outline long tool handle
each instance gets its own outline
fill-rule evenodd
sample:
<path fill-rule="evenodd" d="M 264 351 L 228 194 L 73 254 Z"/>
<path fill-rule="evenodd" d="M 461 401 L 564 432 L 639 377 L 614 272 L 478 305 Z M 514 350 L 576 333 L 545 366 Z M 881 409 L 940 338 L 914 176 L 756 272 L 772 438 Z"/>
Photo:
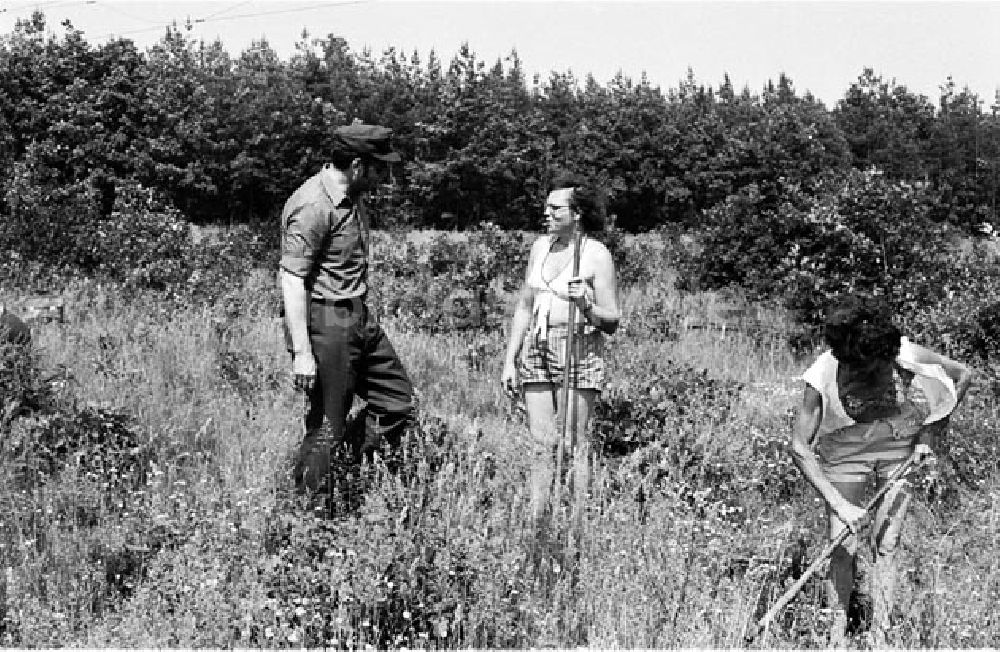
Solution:
<path fill-rule="evenodd" d="M 801 590 L 808 580 L 833 553 L 837 546 L 841 545 L 852 533 L 846 526 L 822 551 L 819 555 L 793 584 L 752 627 L 745 636 L 745 642 L 749 644 L 769 625 L 772 620 Z M 908 459 L 899 465 L 865 505 L 865 509 L 869 514 L 865 521 L 866 525 L 870 520 L 870 512 L 885 495 L 912 467 L 912 460 Z"/>
<path fill-rule="evenodd" d="M 575 400 L 570 404 L 570 382 L 575 373 L 575 363 L 573 359 L 574 347 L 574 336 L 576 328 L 576 303 L 570 299 L 568 307 L 564 373 L 563 384 L 561 390 L 561 404 L 562 408 L 561 423 L 561 431 L 557 448 L 557 473 L 556 477 L 557 487 L 561 485 L 561 471 L 568 432 L 572 432 L 571 438 L 571 453 L 575 453 L 576 443 L 575 430 L 575 412 Z M 581 236 L 578 229 L 574 229 L 573 242 L 572 277 L 578 276 L 580 264 L 580 252 Z"/>
<path fill-rule="evenodd" d="M 577 307 L 575 302 L 570 301 L 568 309 L 568 325 L 565 373 L 567 379 L 572 378 L 575 382 L 577 370 L 576 366 L 578 362 L 575 358 L 576 347 L 575 342 Z M 564 420 L 563 436 L 565 440 L 567 427 L 569 427 L 571 447 L 571 454 L 575 456 L 577 443 L 576 400 L 570 401 L 568 389 L 570 383 L 564 383 L 564 404 L 568 419 Z M 579 276 L 580 262 L 580 253 L 582 236 L 579 230 L 575 228 L 573 242 L 572 278 Z M 569 422 L 567 426 L 565 421 Z"/>

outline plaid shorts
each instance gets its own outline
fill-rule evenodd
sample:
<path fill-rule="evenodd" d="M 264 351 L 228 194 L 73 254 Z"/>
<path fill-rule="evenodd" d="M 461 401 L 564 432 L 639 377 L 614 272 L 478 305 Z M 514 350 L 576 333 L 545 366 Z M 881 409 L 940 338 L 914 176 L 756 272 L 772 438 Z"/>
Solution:
<path fill-rule="evenodd" d="M 566 341 L 568 330 L 565 326 L 549 326 L 545 340 L 539 340 L 536 334 L 529 331 L 525 340 L 520 359 L 519 374 L 522 384 L 531 383 L 548 383 L 562 386 L 565 365 Z M 595 329 L 577 330 L 574 336 L 574 363 L 570 383 L 572 388 L 602 390 L 604 378 L 603 341 L 602 333 Z"/>

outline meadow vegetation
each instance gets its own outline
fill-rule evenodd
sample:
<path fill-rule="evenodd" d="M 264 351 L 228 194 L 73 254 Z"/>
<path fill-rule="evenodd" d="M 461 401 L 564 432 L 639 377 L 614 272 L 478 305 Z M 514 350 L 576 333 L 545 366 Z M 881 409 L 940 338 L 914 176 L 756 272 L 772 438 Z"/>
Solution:
<path fill-rule="evenodd" d="M 57 34 L 37 11 L 0 39 L 0 302 L 15 309 L 31 294 L 64 302 L 66 321 L 37 323 L 31 353 L 6 345 L 0 355 L 0 645 L 23 647 L 730 647 L 821 546 L 822 505 L 791 463 L 787 442 L 802 369 L 817 351 L 819 318 L 830 297 L 860 291 L 885 296 L 911 338 L 975 366 L 978 378 L 939 449 L 939 464 L 916 480 L 919 496 L 905 533 L 894 643 L 906 647 L 987 647 L 1000 638 L 994 606 L 1000 594 L 997 452 L 1000 322 L 996 200 L 1000 182 L 1000 110 L 948 78 L 934 102 L 867 68 L 830 109 L 782 73 L 759 91 L 699 83 L 692 72 L 668 90 L 619 75 L 606 83 L 561 72 L 528 81 L 516 53 L 488 67 L 467 44 L 446 63 L 435 53 L 355 52 L 337 35 L 304 39 L 286 62 L 262 39 L 234 57 L 217 43 L 194 43 L 176 26 L 144 53 L 125 37 L 91 45 L 68 21 Z M 330 516 L 290 492 L 290 458 L 302 433 L 303 396 L 292 393 L 276 288 L 278 213 L 288 194 L 327 160 L 334 128 L 355 121 L 391 126 L 402 160 L 373 198 L 372 304 L 421 394 L 420 423 L 369 465 L 339 459 Z M 592 427 L 597 459 L 588 486 L 567 489 L 549 527 L 538 532 L 528 520 L 524 412 L 505 398 L 497 382 L 511 304 L 550 179 L 566 166 L 606 189 L 611 227 L 602 235 L 616 261 L 624 318 L 609 348 L 609 379 Z M 822 646 L 828 617 L 816 579 L 775 623 L 761 645 L 794 648 Z M 867 611 L 863 594 L 855 607 L 858 631 Z"/>
<path fill-rule="evenodd" d="M 527 516 L 526 425 L 497 383 L 511 290 L 523 267 L 523 237 L 486 227 L 459 238 L 381 233 L 375 246 L 376 306 L 421 395 L 420 420 L 399 447 L 363 466 L 339 461 L 334 516 L 320 514 L 290 491 L 290 457 L 301 433 L 302 396 L 291 392 L 272 267 L 228 254 L 233 239 L 208 237 L 197 245 L 215 250 L 214 263 L 198 272 L 229 280 L 211 292 L 195 282 L 158 290 L 118 280 L 67 279 L 60 287 L 68 322 L 36 324 L 34 355 L 26 358 L 4 350 L 0 495 L 6 516 L 0 533 L 0 642 L 6 646 L 363 647 L 740 647 L 745 624 L 760 614 L 822 544 L 822 507 L 787 455 L 790 416 L 801 387 L 796 377 L 815 350 L 806 331 L 778 306 L 743 306 L 738 292 L 679 292 L 676 271 L 661 264 L 693 255 L 681 241 L 665 233 L 617 238 L 621 275 L 637 279 L 623 289 L 624 322 L 610 349 L 610 379 L 593 427 L 599 455 L 588 487 L 568 492 L 548 529 L 539 533 Z M 908 647 L 989 647 L 1000 633 L 992 613 L 1000 582 L 993 545 L 1000 522 L 996 468 L 996 382 L 988 337 L 954 328 L 934 316 L 974 296 L 957 294 L 906 319 L 936 326 L 917 335 L 942 348 L 966 350 L 983 373 L 955 420 L 935 472 L 923 474 L 904 540 L 895 643 Z M 810 583 L 763 640 L 770 647 L 822 647 L 827 617 L 818 580 Z M 7 290 L 6 303 L 16 304 L 21 290 Z"/>

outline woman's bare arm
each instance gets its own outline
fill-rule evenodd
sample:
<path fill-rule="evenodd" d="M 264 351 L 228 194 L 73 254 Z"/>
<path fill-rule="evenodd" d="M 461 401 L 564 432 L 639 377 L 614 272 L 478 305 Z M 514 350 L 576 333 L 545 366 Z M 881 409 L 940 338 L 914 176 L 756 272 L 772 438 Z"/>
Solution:
<path fill-rule="evenodd" d="M 958 402 L 962 401 L 972 382 L 974 375 L 971 369 L 961 363 L 933 351 L 925 347 L 911 342 L 915 361 L 924 364 L 937 364 L 941 366 L 955 384 Z"/>
<path fill-rule="evenodd" d="M 826 477 L 812 449 L 812 444 L 818 431 L 822 417 L 822 396 L 812 387 L 807 385 L 803 395 L 803 401 L 799 409 L 792 435 L 792 457 L 806 478 L 817 490 L 836 515 L 853 530 L 866 514 L 864 510 L 848 502 Z"/>
<path fill-rule="evenodd" d="M 620 313 L 618 305 L 618 292 L 613 259 L 610 253 L 602 243 L 594 242 L 598 246 L 593 247 L 590 261 L 594 274 L 593 278 L 594 300 L 583 313 L 590 323 L 602 331 L 610 335 L 616 331 L 620 320 Z"/>
<path fill-rule="evenodd" d="M 917 344 L 911 342 L 915 361 L 924 364 L 936 364 L 941 366 L 955 384 L 957 402 L 961 402 L 965 396 L 974 378 L 974 373 L 965 365 Z M 918 442 L 914 454 L 917 460 L 921 461 L 929 456 L 933 455 L 933 450 L 939 437 L 947 430 L 950 419 L 950 415 L 940 420 L 922 427 L 918 438 Z"/>

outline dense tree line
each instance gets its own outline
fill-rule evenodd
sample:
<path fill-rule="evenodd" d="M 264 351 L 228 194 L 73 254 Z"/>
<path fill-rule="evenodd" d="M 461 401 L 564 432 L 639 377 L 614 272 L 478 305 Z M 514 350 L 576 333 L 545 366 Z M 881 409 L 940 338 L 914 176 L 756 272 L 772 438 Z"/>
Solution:
<path fill-rule="evenodd" d="M 413 225 L 466 227 L 487 219 L 507 227 L 534 226 L 546 177 L 555 166 L 568 165 L 603 179 L 611 193 L 609 208 L 625 230 L 642 230 L 669 223 L 697 224 L 704 211 L 752 185 L 778 202 L 785 187 L 810 187 L 821 173 L 876 168 L 888 178 L 926 183 L 942 194 L 942 219 L 969 226 L 994 219 L 1000 160 L 1000 123 L 996 105 L 986 114 L 978 97 L 947 79 L 938 104 L 866 69 L 831 111 L 808 93 L 801 97 L 784 74 L 759 93 L 735 90 L 727 77 L 716 89 L 697 82 L 692 74 L 668 91 L 619 75 L 605 84 L 554 72 L 547 80 L 527 80 L 515 53 L 489 67 L 466 45 L 446 64 L 432 52 L 425 58 L 391 49 L 378 56 L 353 52 L 341 37 L 303 38 L 290 60 L 282 61 L 265 41 L 256 42 L 234 59 L 217 43 L 192 42 L 182 29 L 172 28 L 145 53 L 125 38 L 94 46 L 67 22 L 58 36 L 48 31 L 41 13 L 0 38 L 0 170 L 6 182 L 4 212 L 14 211 L 25 186 L 49 188 L 57 195 L 90 194 L 104 213 L 123 181 L 161 190 L 190 220 L 238 223 L 273 217 L 288 191 L 323 162 L 331 127 L 356 119 L 394 126 L 405 159 L 385 200 L 394 219 Z"/>
<path fill-rule="evenodd" d="M 246 226 L 273 239 L 276 216 L 292 188 L 324 164 L 333 127 L 356 120 L 392 126 L 403 159 L 377 201 L 377 225 L 468 229 L 489 221 L 503 228 L 538 228 L 546 183 L 555 170 L 567 167 L 600 180 L 609 191 L 608 208 L 620 230 L 638 232 L 666 227 L 696 232 L 699 249 L 676 263 L 682 284 L 692 288 L 741 287 L 753 298 L 777 300 L 812 321 L 821 309 L 816 298 L 857 289 L 881 292 L 913 310 L 940 299 L 951 280 L 946 243 L 997 222 L 996 197 L 1000 179 L 1000 100 L 987 109 L 976 95 L 945 79 L 937 103 L 866 68 L 831 110 L 782 74 L 759 91 L 737 90 L 726 76 L 716 88 L 698 82 L 692 72 L 668 90 L 620 74 L 603 84 L 562 72 L 528 80 L 515 52 L 489 66 L 466 44 L 447 63 L 434 53 L 355 52 L 338 36 L 302 37 L 292 57 L 282 61 L 266 41 L 256 42 L 234 58 L 218 43 L 195 42 L 175 26 L 145 52 L 124 38 L 93 46 L 68 21 L 54 34 L 39 12 L 0 38 L 0 248 L 13 254 L 0 262 L 0 278 L 29 271 L 33 285 L 51 268 L 101 274 L 159 288 L 191 283 L 203 262 L 221 258 L 216 250 L 192 248 L 188 222 Z M 235 239 L 223 260 L 274 249 L 258 239 L 241 245 Z"/>

